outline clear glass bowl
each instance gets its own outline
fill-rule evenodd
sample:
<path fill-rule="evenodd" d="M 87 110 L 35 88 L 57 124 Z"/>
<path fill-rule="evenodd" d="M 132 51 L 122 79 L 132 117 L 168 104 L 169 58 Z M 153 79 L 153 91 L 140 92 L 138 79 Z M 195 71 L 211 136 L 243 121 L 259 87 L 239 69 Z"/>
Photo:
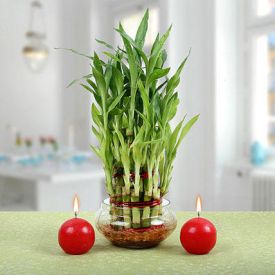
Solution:
<path fill-rule="evenodd" d="M 98 230 L 110 241 L 117 246 L 129 248 L 146 248 L 155 246 L 165 239 L 173 232 L 176 227 L 177 223 L 176 217 L 171 209 L 169 200 L 163 199 L 161 203 L 157 204 L 148 204 L 148 202 L 131 203 L 127 203 L 127 207 L 122 203 L 119 205 L 111 203 L 109 198 L 104 200 L 97 214 L 96 225 Z"/>

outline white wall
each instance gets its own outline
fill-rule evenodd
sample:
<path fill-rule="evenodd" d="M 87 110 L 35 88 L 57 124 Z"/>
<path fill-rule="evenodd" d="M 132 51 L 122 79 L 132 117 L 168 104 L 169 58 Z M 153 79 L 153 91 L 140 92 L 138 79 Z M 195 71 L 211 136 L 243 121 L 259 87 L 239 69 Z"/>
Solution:
<path fill-rule="evenodd" d="M 192 50 L 190 58 L 183 74 L 183 80 L 179 90 L 183 104 L 179 113 L 188 113 L 189 117 L 197 113 L 201 114 L 200 119 L 187 137 L 178 153 L 175 163 L 174 176 L 169 196 L 177 208 L 184 209 L 194 209 L 195 196 L 199 193 L 203 196 L 204 209 L 213 210 L 251 210 L 251 184 L 247 175 L 242 172 L 241 161 L 238 165 L 235 160 L 241 160 L 242 153 L 241 135 L 243 131 L 242 104 L 243 97 L 242 84 L 243 83 L 241 61 L 242 31 L 242 9 L 243 1 L 235 0 L 230 1 L 226 0 L 207 1 L 203 0 L 171 0 L 166 2 L 166 10 L 168 10 L 168 23 L 173 22 L 173 28 L 169 42 L 170 66 L 175 68 L 191 46 Z"/>
<path fill-rule="evenodd" d="M 214 160 L 215 156 L 214 137 L 214 65 L 213 61 L 214 53 L 214 23 L 213 19 L 214 13 L 214 2 L 210 0 L 197 0 L 193 1 L 185 0 L 167 0 L 168 22 L 173 24 L 173 28 L 169 40 L 169 62 L 174 72 L 183 59 L 187 54 L 190 47 L 192 49 L 190 58 L 182 73 L 182 81 L 178 89 L 181 101 L 177 121 L 187 112 L 189 119 L 196 114 L 200 114 L 200 119 L 188 135 L 182 145 L 177 155 L 174 167 L 174 173 L 169 196 L 177 209 L 194 210 L 195 206 L 195 201 L 197 194 L 201 194 L 204 204 L 204 209 L 212 209 L 214 206 L 213 187 L 214 189 Z"/>
<path fill-rule="evenodd" d="M 217 199 L 215 208 L 223 210 L 252 210 L 252 184 L 247 174 L 242 166 L 246 166 L 247 160 L 245 161 L 247 153 L 244 149 L 248 146 L 247 133 L 249 130 L 248 124 L 245 107 L 247 107 L 247 96 L 244 92 L 245 85 L 243 71 L 243 66 L 245 50 L 243 31 L 245 19 L 244 16 L 244 1 L 234 0 L 229 1 L 225 0 L 216 0 L 215 20 L 216 20 L 215 28 L 216 38 L 215 46 L 216 50 L 215 70 L 216 78 L 216 98 L 215 96 L 216 106 L 215 110 L 216 114 L 216 166 L 217 164 L 215 195 Z"/>
<path fill-rule="evenodd" d="M 239 28 L 237 12 L 237 0 L 230 1 L 220 0 L 216 2 L 216 24 L 215 28 L 216 34 L 216 83 L 216 132 L 217 140 L 216 144 L 217 150 L 217 160 L 219 172 L 224 164 L 233 161 L 237 153 L 237 144 L 236 144 L 238 124 L 237 113 L 238 101 L 238 95 L 240 91 L 238 88 L 238 76 L 240 72 L 240 69 L 238 65 L 239 55 L 239 44 L 238 30 Z"/>
<path fill-rule="evenodd" d="M 61 57 L 61 65 L 62 77 L 61 82 L 62 104 L 62 108 L 61 112 L 63 141 L 66 142 L 68 134 L 68 128 L 70 124 L 74 126 L 75 130 L 75 144 L 78 148 L 85 149 L 89 148 L 90 129 L 89 125 L 90 117 L 90 95 L 77 83 L 70 87 L 66 88 L 69 83 L 73 80 L 89 74 L 90 70 L 89 65 L 90 59 L 65 51 L 58 51 L 58 53 Z M 91 15 L 94 1 L 85 0 L 76 1 L 72 0 L 59 1 L 60 19 L 59 24 L 61 24 L 62 33 L 60 34 L 62 40 L 58 47 L 71 48 L 86 54 L 90 54 L 92 50 L 93 39 Z"/>

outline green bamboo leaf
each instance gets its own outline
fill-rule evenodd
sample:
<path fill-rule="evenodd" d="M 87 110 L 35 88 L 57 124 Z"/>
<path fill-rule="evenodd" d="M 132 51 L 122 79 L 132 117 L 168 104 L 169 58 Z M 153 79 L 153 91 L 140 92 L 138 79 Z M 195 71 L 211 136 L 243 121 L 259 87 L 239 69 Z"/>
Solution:
<path fill-rule="evenodd" d="M 130 43 L 125 37 L 122 33 L 126 33 L 125 32 L 121 24 L 119 24 L 119 28 L 117 31 L 120 33 L 125 47 L 128 57 L 129 66 L 131 79 L 132 85 L 135 83 L 138 75 L 137 68 L 135 61 L 134 53 Z"/>
<path fill-rule="evenodd" d="M 100 112 L 97 108 L 95 104 L 93 102 L 92 107 L 92 118 L 96 125 L 99 127 L 103 128 L 103 124 L 102 117 L 100 114 Z"/>
<path fill-rule="evenodd" d="M 82 76 L 81 78 L 73 80 L 71 83 L 70 82 L 68 86 L 67 84 L 67 88 L 68 88 L 77 82 L 78 82 L 84 79 L 88 79 L 92 77 L 92 74 L 87 74 L 89 75 Z"/>
<path fill-rule="evenodd" d="M 88 79 L 86 80 L 88 84 L 93 88 L 88 90 L 91 92 L 92 92 L 93 95 L 96 101 L 102 109 L 102 102 L 101 97 L 98 93 L 98 88 L 94 82 L 90 79 Z M 87 88 L 85 87 L 84 87 L 85 89 Z"/>
<path fill-rule="evenodd" d="M 117 105 L 121 100 L 125 93 L 125 91 L 121 93 L 120 93 L 112 102 L 108 108 L 108 113 L 112 111 Z"/>
<path fill-rule="evenodd" d="M 162 124 L 165 125 L 174 117 L 177 111 L 177 107 L 179 103 L 178 94 L 179 93 L 173 93 L 175 94 L 166 95 L 161 103 L 162 117 Z"/>
<path fill-rule="evenodd" d="M 120 147 L 118 138 L 115 132 L 115 131 L 112 132 L 113 148 L 113 152 L 115 159 L 119 162 L 121 159 L 119 151 L 119 147 Z"/>
<path fill-rule="evenodd" d="M 104 54 L 113 60 L 118 61 L 116 62 L 122 63 L 122 60 L 120 59 L 115 55 L 109 52 L 104 51 L 103 54 Z"/>
<path fill-rule="evenodd" d="M 94 66 L 98 72 L 101 72 L 99 73 L 103 74 L 103 69 L 102 64 L 105 63 L 101 60 L 99 58 L 96 52 L 94 52 L 94 56 L 93 61 Z"/>
<path fill-rule="evenodd" d="M 125 147 L 125 143 L 124 138 L 121 132 L 115 124 L 114 127 L 115 133 L 116 133 L 122 147 Z"/>
<path fill-rule="evenodd" d="M 93 74 L 95 78 L 97 86 L 100 92 L 102 97 L 106 98 L 106 85 L 104 77 L 96 68 L 93 68 Z"/>
<path fill-rule="evenodd" d="M 99 158 L 103 161 L 104 161 L 104 157 L 99 149 L 100 148 L 98 148 L 94 146 L 90 145 L 90 147 Z"/>
<path fill-rule="evenodd" d="M 171 25 L 162 37 L 158 40 L 154 46 L 152 53 L 152 57 L 154 55 L 158 55 L 167 39 L 169 35 L 172 28 L 172 25 Z"/>
<path fill-rule="evenodd" d="M 157 118 L 160 117 L 160 106 L 161 104 L 160 99 L 160 95 L 157 93 L 155 93 L 155 94 L 152 101 L 153 106 L 153 110 L 155 113 Z"/>
<path fill-rule="evenodd" d="M 189 52 L 187 56 L 180 65 L 176 72 L 170 80 L 168 81 L 166 89 L 167 93 L 168 93 L 174 90 L 178 85 L 180 81 L 180 74 L 185 65 L 187 60 L 188 60 L 191 50 L 189 50 Z"/>
<path fill-rule="evenodd" d="M 151 128 L 151 126 L 150 122 L 147 118 L 146 116 L 136 109 L 135 112 L 136 110 L 136 114 L 137 112 L 139 116 L 140 116 L 144 123 L 145 126 L 146 124 L 146 127 Z"/>
<path fill-rule="evenodd" d="M 101 109 L 102 111 L 103 109 L 102 102 L 101 97 L 102 96 L 100 96 L 95 92 L 93 92 L 93 95 L 97 103 Z"/>
<path fill-rule="evenodd" d="M 69 51 L 75 54 L 85 57 L 89 59 L 92 59 L 92 57 L 86 54 L 82 53 L 70 48 L 53 48 L 56 50 L 62 50 Z"/>
<path fill-rule="evenodd" d="M 136 34 L 135 41 L 138 47 L 139 47 L 141 50 L 144 45 L 145 40 L 148 27 L 149 12 L 148 9 L 147 9 L 139 26 Z"/>
<path fill-rule="evenodd" d="M 119 32 L 122 38 L 128 41 L 129 44 L 133 46 L 135 50 L 136 50 L 143 60 L 146 68 L 148 67 L 148 59 L 146 55 L 143 51 L 129 35 L 122 29 L 116 29 L 117 32 Z M 132 53 L 135 54 L 135 52 Z"/>
<path fill-rule="evenodd" d="M 130 147 L 132 148 L 138 144 L 142 142 L 144 137 L 142 136 L 144 136 L 145 128 L 143 125 L 139 130 L 133 142 Z"/>
<path fill-rule="evenodd" d="M 112 46 L 106 42 L 98 39 L 95 39 L 98 43 L 103 45 L 110 49 L 114 50 L 113 46 Z"/>
<path fill-rule="evenodd" d="M 112 67 L 110 64 L 108 67 L 107 65 L 104 76 L 106 85 L 106 89 L 108 90 L 112 76 Z"/>
<path fill-rule="evenodd" d="M 118 46 L 117 48 L 119 52 L 126 54 L 128 53 L 125 51 L 125 50 Z"/>
<path fill-rule="evenodd" d="M 170 33 L 172 26 L 170 26 L 168 30 L 166 32 L 159 40 L 155 42 L 153 49 L 152 47 L 152 52 L 149 61 L 148 70 L 149 74 L 153 71 L 160 54 L 162 48 Z"/>
<path fill-rule="evenodd" d="M 173 104 L 172 102 L 171 107 L 166 107 L 169 109 L 168 118 L 167 116 L 168 121 L 172 120 L 176 114 L 177 112 L 177 108 L 179 103 L 179 99 L 177 97 L 173 99 Z M 175 95 L 177 95 L 176 93 Z"/>
<path fill-rule="evenodd" d="M 122 92 L 123 88 L 123 78 L 122 74 L 117 68 L 113 66 L 112 68 L 113 72 L 113 77 L 114 75 L 113 79 L 115 83 L 118 94 L 120 94 Z"/>
<path fill-rule="evenodd" d="M 141 94 L 141 96 L 143 103 L 145 114 L 147 114 L 147 116 L 150 112 L 150 106 L 148 94 L 146 93 L 145 89 L 141 80 L 138 80 L 138 87 Z"/>
<path fill-rule="evenodd" d="M 127 66 L 123 63 L 121 64 L 123 73 L 126 77 L 129 81 L 130 79 L 130 72 Z"/>
<path fill-rule="evenodd" d="M 179 133 L 182 127 L 182 125 L 184 121 L 186 116 L 178 123 L 178 124 L 175 128 L 171 135 L 170 134 L 168 141 L 167 139 L 167 143 L 169 148 L 169 153 L 172 153 L 176 145 Z"/>
<path fill-rule="evenodd" d="M 90 79 L 88 79 L 86 80 L 89 85 L 96 91 L 97 91 L 97 87 L 95 83 Z"/>
<path fill-rule="evenodd" d="M 94 92 L 91 88 L 86 85 L 81 83 L 80 85 L 90 92 L 91 93 L 93 94 Z"/>
<path fill-rule="evenodd" d="M 163 140 L 161 137 L 160 139 L 159 139 L 148 141 L 143 142 L 144 146 L 145 145 L 153 144 L 151 145 L 156 144 L 157 144 L 164 141 Z M 153 156 L 155 155 L 153 154 L 152 154 Z M 157 149 L 156 147 L 155 150 Z"/>
<path fill-rule="evenodd" d="M 142 153 L 141 146 L 139 145 L 137 146 L 132 146 L 134 147 L 130 146 L 132 147 L 133 157 L 133 158 L 135 161 L 136 167 L 137 165 L 137 163 L 139 167 L 142 161 L 142 156 L 143 158 Z"/>
<path fill-rule="evenodd" d="M 151 49 L 151 53 L 149 54 L 153 55 L 152 54 L 155 49 L 157 44 L 158 44 L 159 40 L 159 33 L 158 33 L 154 41 Z"/>
<path fill-rule="evenodd" d="M 166 61 L 165 57 L 166 58 L 164 54 L 164 52 L 166 52 L 164 48 L 163 51 L 162 49 L 158 57 L 157 61 L 155 65 L 155 68 L 160 69 L 162 69 L 164 67 L 165 59 Z"/>
<path fill-rule="evenodd" d="M 197 115 L 190 119 L 182 129 L 180 136 L 177 143 L 175 147 L 175 151 L 177 151 L 178 148 L 183 139 L 190 130 L 192 127 L 196 122 L 199 118 L 199 115 Z"/>
<path fill-rule="evenodd" d="M 156 88 L 156 92 L 160 90 L 165 86 L 168 81 L 169 80 L 166 80 Z"/>
<path fill-rule="evenodd" d="M 100 139 L 102 138 L 100 132 L 93 126 L 92 125 L 92 130 L 95 136 L 96 136 L 98 140 L 102 140 Z"/>
<path fill-rule="evenodd" d="M 128 130 L 130 134 L 133 130 L 134 120 L 135 104 L 136 94 L 137 89 L 136 84 L 138 76 L 138 69 L 135 61 L 135 57 L 133 49 L 131 45 L 127 39 L 122 35 L 122 39 L 128 56 L 128 60 L 130 72 L 131 86 L 131 92 L 130 90 L 131 98 L 129 112 L 129 128 Z M 121 24 L 119 24 L 119 29 L 121 32 L 125 32 Z"/>
<path fill-rule="evenodd" d="M 166 61 L 167 59 L 167 53 L 165 49 L 163 49 L 161 53 L 162 66 Z"/>
<path fill-rule="evenodd" d="M 163 69 L 155 69 L 151 75 L 149 77 L 148 81 L 148 85 L 149 85 L 156 80 L 165 76 L 169 73 L 170 69 L 171 68 L 167 68 Z"/>
<path fill-rule="evenodd" d="M 123 114 L 125 111 L 125 109 L 121 109 L 117 107 L 116 108 L 109 112 L 109 116 L 114 116 Z"/>

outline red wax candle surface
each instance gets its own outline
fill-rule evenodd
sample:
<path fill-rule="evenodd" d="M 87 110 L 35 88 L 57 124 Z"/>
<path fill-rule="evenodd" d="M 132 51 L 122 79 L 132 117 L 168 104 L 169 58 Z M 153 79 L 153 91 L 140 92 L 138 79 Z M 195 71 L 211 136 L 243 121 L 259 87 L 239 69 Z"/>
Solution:
<path fill-rule="evenodd" d="M 83 254 L 89 251 L 92 247 L 94 243 L 95 239 L 95 233 L 93 228 L 91 224 L 87 221 L 83 219 L 79 218 L 73 218 L 63 223 L 59 231 L 58 238 L 59 243 L 61 247 L 65 252 L 69 254 L 78 255 Z"/>
<path fill-rule="evenodd" d="M 182 245 L 186 251 L 192 254 L 206 254 L 215 246 L 216 240 L 216 229 L 214 225 L 208 220 L 204 218 L 200 217 L 195 218 L 191 219 L 184 224 L 181 229 L 180 240 Z"/>

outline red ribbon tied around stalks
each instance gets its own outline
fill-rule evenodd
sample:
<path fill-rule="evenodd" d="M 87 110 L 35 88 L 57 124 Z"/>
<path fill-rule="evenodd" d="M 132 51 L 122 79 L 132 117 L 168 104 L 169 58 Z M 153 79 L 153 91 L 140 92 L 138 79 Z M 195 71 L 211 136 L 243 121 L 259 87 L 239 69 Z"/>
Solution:
<path fill-rule="evenodd" d="M 114 204 L 116 207 L 120 207 L 137 208 L 151 207 L 159 205 L 162 203 L 162 198 L 154 200 L 149 201 L 135 202 L 124 202 L 116 201 L 117 196 L 113 196 L 115 197 L 110 198 L 110 203 Z M 121 198 L 120 196 L 119 198 Z"/>
<path fill-rule="evenodd" d="M 142 179 L 148 179 L 149 177 L 148 172 L 144 172 L 140 173 L 141 180 Z M 124 174 L 120 173 L 116 173 L 112 176 L 115 178 L 124 176 Z M 131 173 L 130 174 L 130 178 L 133 179 L 135 178 L 135 173 L 133 172 Z M 153 176 L 154 174 L 154 170 L 152 174 Z"/>

